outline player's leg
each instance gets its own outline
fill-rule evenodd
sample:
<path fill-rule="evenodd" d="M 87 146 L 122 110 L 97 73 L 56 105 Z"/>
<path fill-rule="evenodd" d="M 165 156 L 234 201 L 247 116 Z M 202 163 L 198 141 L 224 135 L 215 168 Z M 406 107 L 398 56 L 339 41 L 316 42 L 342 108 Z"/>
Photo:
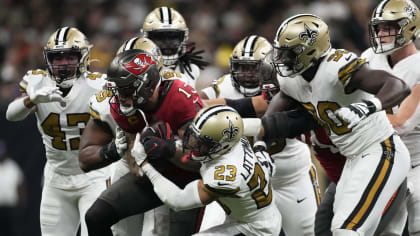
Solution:
<path fill-rule="evenodd" d="M 420 165 L 418 165 L 410 169 L 408 180 L 410 183 L 410 192 L 408 198 L 407 206 L 408 212 L 408 227 L 410 235 L 411 236 L 420 236 Z"/>
<path fill-rule="evenodd" d="M 111 236 L 112 234 L 110 228 L 112 225 L 125 218 L 134 215 L 145 212 L 158 206 L 162 205 L 162 203 L 153 190 L 153 186 L 148 180 L 140 180 L 134 175 L 129 173 L 114 183 L 107 189 L 101 195 L 87 212 L 85 217 L 89 234 L 91 236 Z"/>
<path fill-rule="evenodd" d="M 187 210 L 183 211 L 180 211 L 176 212 L 170 209 L 170 220 L 169 235 L 176 235 L 183 236 L 183 235 L 187 236 L 191 235 L 199 230 L 201 222 L 203 210 L 205 208 L 196 208 L 194 209 Z"/>
<path fill-rule="evenodd" d="M 144 219 L 143 223 L 142 236 L 164 236 L 169 235 L 170 219 L 170 212 L 168 207 L 164 205 L 163 205 L 151 210 L 144 213 Z"/>
<path fill-rule="evenodd" d="M 333 218 L 333 209 L 334 197 L 336 190 L 336 184 L 331 182 L 328 186 L 325 192 L 321 202 L 316 213 L 315 222 L 315 235 L 318 236 L 332 236 L 331 227 L 331 222 Z"/>
<path fill-rule="evenodd" d="M 291 141 L 287 140 L 288 144 L 282 152 L 271 155 L 275 161 L 276 170 L 275 175 L 271 179 L 273 191 L 276 195 L 276 204 L 282 216 L 282 227 L 286 235 L 314 235 L 314 230 L 315 214 L 320 201 L 320 194 L 318 185 L 316 169 L 312 164 L 310 160 L 310 152 L 308 147 L 304 144 L 297 141 Z"/>
<path fill-rule="evenodd" d="M 144 214 L 141 213 L 136 215 L 130 216 L 121 220 L 114 224 L 111 228 L 113 236 L 121 236 L 142 235 L 143 221 Z M 112 184 L 128 173 L 129 173 L 129 169 L 126 163 L 119 161 L 114 163 L 110 166 L 111 172 L 111 184 Z"/>
<path fill-rule="evenodd" d="M 390 199 L 406 177 L 409 169 L 409 154 L 407 149 L 398 136 L 394 135 L 380 143 L 372 145 L 363 152 L 357 156 L 349 157 L 346 162 L 339 182 L 337 186 L 334 204 L 334 215 L 331 228 L 334 236 L 351 235 L 372 235 L 378 226 L 381 215 Z"/>
<path fill-rule="evenodd" d="M 45 184 L 43 188 L 42 195 L 40 211 L 41 232 L 43 236 L 75 236 L 78 229 L 80 223 L 79 212 L 77 205 L 77 192 L 63 190 L 52 187 L 47 184 Z"/>
<path fill-rule="evenodd" d="M 89 186 L 86 187 L 80 190 L 81 195 L 78 203 L 80 220 L 81 222 L 81 236 L 88 236 L 88 235 L 85 218 L 85 214 L 102 192 L 106 189 L 108 181 L 106 178 L 98 178 L 96 179 L 92 179 L 92 181 Z"/>

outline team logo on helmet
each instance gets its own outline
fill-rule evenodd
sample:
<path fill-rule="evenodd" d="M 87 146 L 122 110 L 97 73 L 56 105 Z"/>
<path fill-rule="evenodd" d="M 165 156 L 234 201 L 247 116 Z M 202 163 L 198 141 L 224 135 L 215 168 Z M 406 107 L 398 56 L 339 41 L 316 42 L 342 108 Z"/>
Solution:
<path fill-rule="evenodd" d="M 300 33 L 299 36 L 299 38 L 307 43 L 307 44 L 312 46 L 316 40 L 316 36 L 318 36 L 319 32 L 315 30 L 311 30 L 305 23 L 304 25 L 305 31 Z"/>
<path fill-rule="evenodd" d="M 139 54 L 128 63 L 123 65 L 127 70 L 136 75 L 139 75 L 146 71 L 151 65 L 156 64 L 156 62 L 149 56 L 145 54 Z"/>
<path fill-rule="evenodd" d="M 416 18 L 417 11 L 413 6 L 409 5 L 403 9 L 405 10 L 405 11 L 412 16 L 413 19 L 417 19 Z"/>
<path fill-rule="evenodd" d="M 238 127 L 234 127 L 231 121 L 229 119 L 229 128 L 224 129 L 222 132 L 222 133 L 224 137 L 225 135 L 228 140 L 229 141 L 233 140 L 239 132 L 239 128 Z"/>

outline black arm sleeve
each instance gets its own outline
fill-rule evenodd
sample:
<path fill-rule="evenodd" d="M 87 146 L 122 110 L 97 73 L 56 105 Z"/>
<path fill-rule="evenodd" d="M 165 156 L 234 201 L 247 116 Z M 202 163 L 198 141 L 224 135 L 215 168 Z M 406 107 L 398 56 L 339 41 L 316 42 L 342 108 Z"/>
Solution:
<path fill-rule="evenodd" d="M 277 112 L 267 115 L 262 118 L 262 122 L 264 129 L 264 140 L 268 145 L 275 140 L 279 138 L 294 138 L 301 134 L 311 130 L 317 125 L 316 121 L 313 118 L 306 110 L 302 109 L 295 110 L 281 112 Z"/>
<path fill-rule="evenodd" d="M 252 102 L 252 98 L 250 97 L 245 97 L 247 98 L 235 99 L 225 99 L 227 105 L 233 108 L 244 118 L 255 118 L 258 116 L 257 115 Z"/>

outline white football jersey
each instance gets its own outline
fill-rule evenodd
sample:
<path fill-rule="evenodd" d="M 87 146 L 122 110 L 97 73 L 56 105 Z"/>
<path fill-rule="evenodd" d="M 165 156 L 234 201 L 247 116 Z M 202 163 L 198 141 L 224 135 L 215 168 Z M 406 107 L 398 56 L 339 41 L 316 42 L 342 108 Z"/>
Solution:
<path fill-rule="evenodd" d="M 244 98 L 245 96 L 238 91 L 233 85 L 231 74 L 226 74 L 224 75 L 218 79 L 213 81 L 211 87 L 204 88 L 202 91 L 206 94 L 209 99 L 223 98 L 236 99 Z"/>
<path fill-rule="evenodd" d="M 268 167 L 259 162 L 246 138 L 242 138 L 240 142 L 233 147 L 232 150 L 221 157 L 207 162 L 203 162 L 200 171 L 206 191 L 217 194 L 219 197 L 217 201 L 225 211 L 228 216 L 228 221 L 235 222 L 246 223 L 240 230 L 247 235 L 271 235 L 280 227 L 279 220 L 279 213 L 274 203 L 274 197 L 270 181 L 270 171 Z"/>
<path fill-rule="evenodd" d="M 79 167 L 78 156 L 80 136 L 90 117 L 88 100 L 92 94 L 94 94 L 101 89 L 105 82 L 104 77 L 107 76 L 97 73 L 89 73 L 80 77 L 74 81 L 74 84 L 62 103 L 57 102 L 43 103 L 36 104 L 36 114 L 38 128 L 40 132 L 46 149 L 47 163 L 58 173 L 65 175 L 75 175 L 84 173 Z M 56 83 L 49 76 L 44 70 L 36 70 L 32 71 L 28 71 L 20 83 L 21 92 L 25 92 L 31 89 L 37 89 L 47 86 L 56 87 Z"/>
<path fill-rule="evenodd" d="M 373 69 L 379 69 L 384 70 L 390 73 L 403 80 L 411 88 L 420 83 L 420 69 L 417 65 L 420 60 L 420 54 L 418 51 L 417 53 L 405 58 L 392 67 L 389 65 L 388 60 L 386 55 L 382 54 L 375 54 L 371 48 L 362 53 L 361 57 L 366 58 L 369 62 L 370 67 Z M 413 157 L 420 157 L 420 138 L 420 120 L 411 132 L 409 132 L 403 136 L 401 136 L 402 141 L 405 143 L 410 153 L 412 158 L 412 162 L 420 163 L 420 159 L 418 160 L 413 160 Z M 396 114 L 399 108 L 400 107 L 396 106 L 392 108 L 392 113 Z"/>
<path fill-rule="evenodd" d="M 377 112 L 364 119 L 356 126 L 351 129 L 347 127 L 347 123 L 333 113 L 340 108 L 348 105 L 372 98 L 374 95 L 368 93 L 361 90 L 349 91 L 345 90 L 346 86 L 350 80 L 353 73 L 366 63 L 366 60 L 358 57 L 353 53 L 345 50 L 332 49 L 329 53 L 322 61 L 312 81 L 308 83 L 299 75 L 293 78 L 284 77 L 279 79 L 281 90 L 286 94 L 301 103 L 307 110 L 313 114 L 315 119 L 326 128 L 332 141 L 339 149 L 344 156 L 349 157 L 358 154 L 372 144 L 381 142 L 393 134 L 394 130 L 391 125 L 386 116 L 385 111 Z"/>
<path fill-rule="evenodd" d="M 233 84 L 231 74 L 227 74 L 214 81 L 211 87 L 208 87 L 202 90 L 207 95 L 209 99 L 223 98 L 234 99 L 238 99 L 246 97 L 236 89 Z M 269 152 L 272 158 L 277 159 L 286 159 L 295 157 L 299 155 L 304 156 L 309 150 L 307 145 L 295 139 L 282 139 L 276 144 L 269 148 Z M 279 176 L 285 177 L 287 176 L 289 180 L 296 177 L 300 176 L 301 172 L 293 168 L 288 168 L 290 171 L 285 172 L 286 167 L 281 167 L 276 165 L 278 171 L 274 172 Z M 308 170 L 311 164 L 310 159 L 308 154 L 307 158 L 300 158 L 302 161 L 297 165 L 300 170 Z M 286 178 L 282 178 L 283 180 Z"/>
<path fill-rule="evenodd" d="M 195 89 L 195 86 L 199 76 L 200 76 L 200 70 L 198 66 L 194 64 L 190 64 L 191 70 L 192 71 L 188 72 L 184 70 L 184 73 L 182 73 L 178 64 L 177 65 L 175 68 L 171 67 L 167 67 L 162 70 L 164 71 L 177 72 L 176 76 L 181 80 L 189 85 Z M 160 73 L 163 75 L 166 73 Z"/>

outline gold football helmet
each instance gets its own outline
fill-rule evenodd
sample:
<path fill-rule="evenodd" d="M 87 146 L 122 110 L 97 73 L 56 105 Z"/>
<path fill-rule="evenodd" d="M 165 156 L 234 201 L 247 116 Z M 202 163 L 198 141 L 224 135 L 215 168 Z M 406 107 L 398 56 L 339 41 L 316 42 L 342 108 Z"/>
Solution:
<path fill-rule="evenodd" d="M 271 44 L 263 37 L 255 35 L 251 35 L 240 41 L 235 47 L 230 57 L 230 70 L 233 85 L 239 92 L 248 97 L 260 94 L 261 90 L 260 86 L 263 80 L 262 77 L 267 76 L 266 69 L 263 65 L 265 57 L 272 49 Z"/>
<path fill-rule="evenodd" d="M 240 140 L 243 135 L 243 131 L 244 127 L 242 118 L 233 108 L 223 105 L 215 105 L 213 106 L 205 107 L 197 113 L 193 121 L 187 129 L 183 138 L 183 143 L 184 147 L 192 151 L 191 159 L 198 161 L 209 161 L 217 158 L 231 150 L 232 147 Z"/>
<path fill-rule="evenodd" d="M 163 65 L 163 61 L 162 54 L 159 48 L 154 42 L 147 38 L 143 37 L 133 37 L 122 44 L 118 50 L 117 53 L 118 54 L 125 51 L 135 49 L 139 49 L 149 53 L 150 54 L 158 61 L 158 65 L 159 71 L 162 69 Z"/>
<path fill-rule="evenodd" d="M 420 22 L 419 9 L 411 0 L 382 0 L 375 9 L 371 17 L 371 20 L 369 24 L 369 33 L 370 43 L 375 53 L 389 53 L 410 43 L 419 36 L 420 30 L 419 32 Z M 381 38 L 392 36 L 394 37 L 393 42 L 389 43 L 382 42 Z M 388 33 L 384 33 L 378 36 L 379 30 L 379 25 L 382 24 L 385 28 L 380 30 L 388 30 Z M 391 28 L 395 29 L 395 35 L 390 32 Z"/>
<path fill-rule="evenodd" d="M 302 73 L 310 67 L 330 50 L 331 46 L 330 41 L 330 37 L 327 24 L 318 17 L 310 14 L 299 14 L 286 19 L 280 26 L 277 31 L 274 41 L 274 49 L 271 58 L 276 70 L 281 76 L 288 76 L 292 77 Z"/>
<path fill-rule="evenodd" d="M 85 35 L 76 28 L 68 27 L 60 28 L 50 36 L 44 49 L 44 57 L 48 67 L 48 71 L 52 78 L 56 81 L 57 85 L 63 88 L 68 88 L 72 86 L 74 79 L 78 78 L 80 75 L 88 70 L 90 57 L 90 50 L 92 46 Z"/>
<path fill-rule="evenodd" d="M 144 22 L 142 30 L 144 36 L 150 39 L 158 45 L 163 55 L 164 66 L 168 66 L 175 65 L 179 57 L 185 54 L 186 50 L 186 42 L 188 38 L 189 31 L 186 22 L 180 13 L 172 8 L 166 7 L 160 7 L 155 9 L 150 13 L 149 13 Z"/>

